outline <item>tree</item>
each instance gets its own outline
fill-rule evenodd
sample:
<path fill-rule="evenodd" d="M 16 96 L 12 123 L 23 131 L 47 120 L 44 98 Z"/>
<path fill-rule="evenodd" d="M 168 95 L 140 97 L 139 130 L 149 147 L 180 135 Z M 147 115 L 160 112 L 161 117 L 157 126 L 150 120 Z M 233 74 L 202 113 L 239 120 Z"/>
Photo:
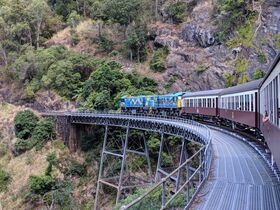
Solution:
<path fill-rule="evenodd" d="M 187 7 L 185 2 L 181 1 L 178 1 L 173 4 L 171 4 L 167 7 L 167 11 L 168 16 L 174 24 L 182 23 L 184 19 L 186 11 L 186 7 Z"/>
<path fill-rule="evenodd" d="M 146 41 L 146 31 L 144 26 L 141 26 L 135 25 L 128 30 L 128 36 L 126 41 L 125 42 L 126 46 L 130 49 L 130 58 L 131 60 L 136 57 L 137 61 L 140 62 L 142 61 L 146 53 L 145 49 Z"/>
<path fill-rule="evenodd" d="M 30 22 L 33 24 L 36 31 L 36 47 L 39 48 L 40 39 L 42 24 L 46 18 L 47 15 L 50 15 L 51 11 L 48 5 L 45 1 L 46 0 L 32 0 L 30 5 L 27 8 L 27 9 L 30 14 L 31 18 Z"/>
<path fill-rule="evenodd" d="M 39 119 L 33 112 L 29 110 L 24 110 L 26 111 L 22 111 L 18 112 L 14 120 L 14 122 L 15 132 L 17 137 L 22 139 L 26 139 L 30 137 L 33 131 L 37 125 Z"/>
<path fill-rule="evenodd" d="M 150 62 L 150 68 L 155 71 L 157 72 L 161 72 L 165 70 L 166 68 L 166 58 L 169 52 L 167 48 L 161 48 L 154 51 L 152 58 L 152 60 Z"/>
<path fill-rule="evenodd" d="M 45 88 L 54 90 L 59 94 L 69 99 L 73 99 L 73 97 L 77 95 L 80 89 L 81 85 L 80 79 L 81 77 L 79 73 L 73 71 L 73 65 L 71 62 L 62 60 L 63 61 L 58 61 L 58 62 L 51 65 L 48 70 L 47 74 L 42 77 L 42 81 Z"/>
<path fill-rule="evenodd" d="M 131 23 L 136 20 L 139 15 L 139 13 L 141 10 L 141 1 L 137 0 L 104 0 L 103 4 L 100 5 L 101 9 L 100 18 L 104 21 L 108 22 L 117 23 L 124 27 L 125 28 L 124 33 L 126 39 L 127 26 Z"/>

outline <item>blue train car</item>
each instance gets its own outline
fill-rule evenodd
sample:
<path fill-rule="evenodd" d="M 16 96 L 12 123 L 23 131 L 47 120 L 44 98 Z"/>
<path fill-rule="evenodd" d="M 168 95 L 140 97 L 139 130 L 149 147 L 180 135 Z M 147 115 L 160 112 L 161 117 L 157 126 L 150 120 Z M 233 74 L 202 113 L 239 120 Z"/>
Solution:
<path fill-rule="evenodd" d="M 146 101 L 146 96 L 122 96 L 121 99 L 121 108 L 123 112 L 130 112 L 135 113 L 140 112 L 144 109 Z"/>
<path fill-rule="evenodd" d="M 160 95 L 138 96 L 125 96 L 121 97 L 121 108 L 123 112 L 136 113 L 150 113 L 166 115 L 173 114 L 178 115 L 181 113 L 182 101 L 182 96 L 185 92 L 177 92 L 179 93 L 175 93 L 166 95 Z"/>
<path fill-rule="evenodd" d="M 163 112 L 167 114 L 180 114 L 182 106 L 182 97 L 184 94 L 184 92 L 179 92 L 175 93 L 166 95 L 162 95 L 158 96 L 159 100 L 158 109 L 160 109 L 162 113 Z"/>

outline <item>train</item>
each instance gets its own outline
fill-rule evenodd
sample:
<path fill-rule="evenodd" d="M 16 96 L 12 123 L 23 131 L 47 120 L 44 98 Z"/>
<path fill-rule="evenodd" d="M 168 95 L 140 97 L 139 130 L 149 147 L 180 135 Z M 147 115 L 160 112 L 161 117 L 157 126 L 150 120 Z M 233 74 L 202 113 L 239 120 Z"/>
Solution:
<path fill-rule="evenodd" d="M 133 114 L 142 113 L 146 113 L 164 115 L 174 115 L 196 120 L 201 120 L 213 123 L 219 126 L 221 125 L 229 127 L 233 129 L 245 130 L 253 132 L 259 140 L 263 140 L 270 150 L 272 154 L 272 164 L 276 163 L 279 168 L 280 168 L 280 82 L 280 52 L 269 68 L 268 72 L 263 79 L 256 80 L 243 84 L 223 89 L 219 89 L 191 92 L 181 92 L 164 95 L 134 96 L 122 96 L 120 105 L 123 113 L 129 113 Z"/>

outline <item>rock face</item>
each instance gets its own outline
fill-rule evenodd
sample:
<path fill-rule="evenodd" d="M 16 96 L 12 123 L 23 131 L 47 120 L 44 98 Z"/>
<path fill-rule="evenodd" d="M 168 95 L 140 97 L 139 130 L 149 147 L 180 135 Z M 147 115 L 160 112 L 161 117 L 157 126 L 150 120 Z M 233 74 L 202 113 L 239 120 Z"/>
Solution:
<path fill-rule="evenodd" d="M 212 46 L 217 43 L 217 39 L 214 37 L 216 37 L 215 32 L 209 29 L 204 29 L 199 26 L 198 26 L 191 24 L 187 24 L 182 27 L 182 38 L 184 41 L 191 42 L 205 48 L 211 46 Z"/>
<path fill-rule="evenodd" d="M 211 89 L 224 87 L 224 73 L 233 73 L 235 69 L 235 62 L 238 57 L 245 59 L 250 63 L 246 70 L 252 79 L 255 69 L 259 68 L 266 72 L 271 62 L 279 51 L 275 43 L 276 35 L 280 33 L 280 0 L 266 0 L 262 5 L 261 24 L 254 37 L 254 47 L 246 47 L 241 44 L 229 49 L 225 44 L 219 42 L 217 35 L 218 31 L 214 23 L 213 14 L 214 9 L 212 4 L 212 0 L 207 0 L 199 2 L 192 12 L 188 22 L 182 24 L 180 28 L 170 24 L 158 24 L 153 27 L 155 36 L 154 45 L 156 47 L 167 46 L 170 52 L 167 58 L 167 70 L 161 75 L 165 80 L 160 82 L 160 91 L 164 92 Z M 261 63 L 258 57 L 259 52 L 263 52 L 265 56 L 265 61 Z M 258 23 L 256 23 L 254 28 L 258 28 Z M 280 49 L 280 40 L 278 46 Z"/>

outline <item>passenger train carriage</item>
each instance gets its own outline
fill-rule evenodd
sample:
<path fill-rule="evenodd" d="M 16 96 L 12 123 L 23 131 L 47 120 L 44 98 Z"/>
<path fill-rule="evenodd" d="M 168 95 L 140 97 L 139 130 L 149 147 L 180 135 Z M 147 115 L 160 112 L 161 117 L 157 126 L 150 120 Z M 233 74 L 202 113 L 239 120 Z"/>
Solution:
<path fill-rule="evenodd" d="M 229 88 L 225 89 L 220 92 L 219 113 L 220 118 L 227 119 L 232 122 L 237 123 L 241 125 L 246 125 L 253 128 L 259 128 L 258 103 L 258 89 L 260 84 L 262 80 L 256 80 L 244 84 Z M 236 125 L 232 123 L 233 127 Z"/>
<path fill-rule="evenodd" d="M 264 79 L 257 80 L 233 87 L 224 89 L 201 91 L 186 93 L 181 92 L 167 95 L 157 96 L 125 96 L 121 98 L 121 108 L 123 112 L 139 113 L 150 113 L 168 115 L 179 115 L 190 117 L 196 119 L 203 119 L 205 122 L 209 120 L 218 125 L 222 124 L 233 128 L 244 129 L 254 131 L 257 136 L 262 132 L 266 142 L 274 157 L 276 164 L 280 169 L 280 92 L 279 88 L 280 84 L 280 53 L 271 66 L 268 73 Z"/>
<path fill-rule="evenodd" d="M 260 128 L 271 151 L 274 157 L 274 159 L 277 164 L 278 168 L 280 168 L 280 55 L 279 53 L 274 62 L 271 66 L 266 76 L 263 80 L 260 86 L 260 116 L 261 120 L 260 124 Z"/>
<path fill-rule="evenodd" d="M 214 117 L 219 116 L 218 103 L 219 95 L 222 90 L 223 89 L 219 89 L 215 90 L 211 90 L 194 92 L 184 94 L 182 102 L 182 107 L 183 113 L 188 114 L 195 115 L 199 116 L 202 115 L 210 117 Z"/>

